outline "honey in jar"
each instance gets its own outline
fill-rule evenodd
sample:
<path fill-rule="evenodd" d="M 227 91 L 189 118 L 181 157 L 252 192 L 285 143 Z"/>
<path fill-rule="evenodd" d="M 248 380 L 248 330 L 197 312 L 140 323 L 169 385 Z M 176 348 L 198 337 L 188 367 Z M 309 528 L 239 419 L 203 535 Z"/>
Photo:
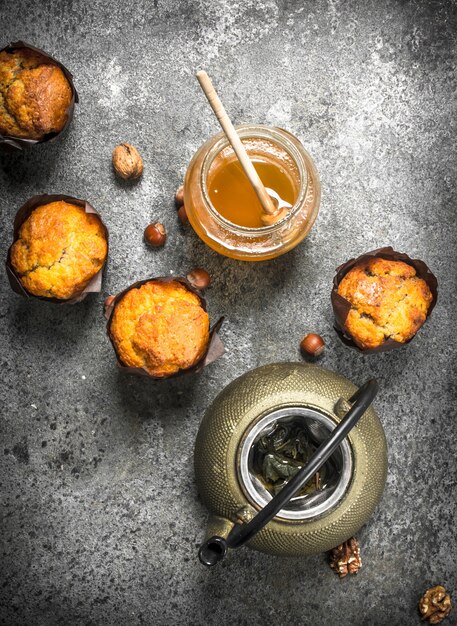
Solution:
<path fill-rule="evenodd" d="M 291 206 L 277 222 L 267 225 L 262 221 L 263 209 L 229 142 L 222 132 L 209 139 L 195 154 L 187 170 L 184 183 L 184 201 L 190 224 L 202 240 L 216 251 L 232 258 L 250 261 L 258 261 L 274 258 L 292 249 L 304 238 L 314 222 L 319 209 L 320 193 L 319 178 L 312 159 L 296 137 L 282 129 L 258 126 L 238 126 L 237 131 L 252 162 L 257 171 L 264 186 L 272 191 Z"/>
<path fill-rule="evenodd" d="M 252 228 L 259 228 L 263 227 L 262 217 L 264 210 L 252 186 L 237 158 L 221 158 L 219 162 L 215 163 L 209 172 L 207 184 L 209 197 L 216 211 L 224 218 L 233 223 L 243 227 Z M 289 172 L 280 162 L 276 162 L 273 158 L 258 155 L 251 160 L 263 184 L 267 189 L 272 190 L 284 201 L 293 206 L 298 194 L 297 185 Z"/>

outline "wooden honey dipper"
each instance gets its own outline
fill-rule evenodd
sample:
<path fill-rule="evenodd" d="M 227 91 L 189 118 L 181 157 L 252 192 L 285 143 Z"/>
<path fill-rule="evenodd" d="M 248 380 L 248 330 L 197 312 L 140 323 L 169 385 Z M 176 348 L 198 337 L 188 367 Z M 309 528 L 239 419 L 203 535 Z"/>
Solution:
<path fill-rule="evenodd" d="M 196 76 L 206 97 L 237 157 L 263 208 L 262 222 L 266 226 L 273 224 L 277 222 L 284 217 L 291 205 L 281 200 L 276 192 L 264 186 L 240 138 L 215 90 L 210 78 L 204 70 L 197 72 Z"/>

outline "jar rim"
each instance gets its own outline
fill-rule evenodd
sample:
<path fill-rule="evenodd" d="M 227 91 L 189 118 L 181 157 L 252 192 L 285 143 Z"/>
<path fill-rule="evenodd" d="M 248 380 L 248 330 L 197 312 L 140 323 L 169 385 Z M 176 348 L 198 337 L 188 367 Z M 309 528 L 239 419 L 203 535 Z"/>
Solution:
<path fill-rule="evenodd" d="M 208 151 L 204 158 L 200 173 L 200 182 L 203 199 L 210 214 L 220 225 L 237 233 L 253 236 L 269 234 L 279 230 L 299 212 L 305 200 L 308 188 L 308 172 L 305 159 L 299 148 L 303 149 L 298 139 L 286 130 L 281 128 L 262 125 L 242 124 L 235 127 L 242 139 L 251 137 L 265 139 L 277 144 L 280 148 L 286 151 L 293 161 L 298 170 L 300 181 L 299 191 L 293 205 L 283 218 L 273 224 L 255 228 L 239 225 L 223 217 L 216 209 L 210 200 L 207 183 L 207 179 L 210 168 L 218 154 L 231 144 L 223 132 L 215 136 L 215 143 Z"/>

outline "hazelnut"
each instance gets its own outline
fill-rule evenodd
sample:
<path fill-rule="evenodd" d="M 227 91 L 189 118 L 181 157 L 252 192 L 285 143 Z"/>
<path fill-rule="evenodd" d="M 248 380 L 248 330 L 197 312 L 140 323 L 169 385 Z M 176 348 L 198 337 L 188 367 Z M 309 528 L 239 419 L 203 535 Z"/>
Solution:
<path fill-rule="evenodd" d="M 210 276 L 208 272 L 202 268 L 195 268 L 187 274 L 187 279 L 191 284 L 195 288 L 199 290 L 205 290 L 210 284 L 211 280 Z"/>
<path fill-rule="evenodd" d="M 176 192 L 175 197 L 175 201 L 177 206 L 179 207 L 183 205 L 184 203 L 184 189 L 182 185 L 181 185 Z"/>
<path fill-rule="evenodd" d="M 308 333 L 302 340 L 300 344 L 300 348 L 303 353 L 309 356 L 313 357 L 317 357 L 321 355 L 325 347 L 325 343 L 323 339 L 320 335 L 313 333 Z"/>
<path fill-rule="evenodd" d="M 136 179 L 140 177 L 143 171 L 143 160 L 137 149 L 133 146 L 127 143 L 123 143 L 114 149 L 112 155 L 112 161 L 114 169 L 117 175 L 126 180 Z"/>
<path fill-rule="evenodd" d="M 178 218 L 182 225 L 183 225 L 187 224 L 189 220 L 187 214 L 184 203 L 179 209 L 178 212 Z"/>
<path fill-rule="evenodd" d="M 154 247 L 159 247 L 164 245 L 166 241 L 167 236 L 165 228 L 163 224 L 159 223 L 154 223 L 147 226 L 144 232 L 144 238 L 146 242 L 150 245 Z"/>

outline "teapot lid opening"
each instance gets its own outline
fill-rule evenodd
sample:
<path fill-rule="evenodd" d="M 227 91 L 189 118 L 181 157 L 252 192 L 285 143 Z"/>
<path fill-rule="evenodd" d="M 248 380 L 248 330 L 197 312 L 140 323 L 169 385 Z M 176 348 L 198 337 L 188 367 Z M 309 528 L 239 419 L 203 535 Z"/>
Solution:
<path fill-rule="evenodd" d="M 241 442 L 239 452 L 239 479 L 244 492 L 254 506 L 263 508 L 292 476 L 306 463 L 308 458 L 337 425 L 331 417 L 317 409 L 300 406 L 292 406 L 272 411 L 253 424 Z M 350 443 L 346 438 L 316 475 L 277 515 L 278 518 L 297 521 L 316 518 L 332 510 L 343 498 L 351 482 L 353 471 L 353 461 Z"/>

